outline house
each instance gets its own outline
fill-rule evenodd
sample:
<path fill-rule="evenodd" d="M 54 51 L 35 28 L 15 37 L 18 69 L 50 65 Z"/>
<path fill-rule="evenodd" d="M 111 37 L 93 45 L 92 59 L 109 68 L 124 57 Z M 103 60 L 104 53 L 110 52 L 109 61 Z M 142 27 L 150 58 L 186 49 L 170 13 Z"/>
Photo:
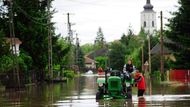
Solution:
<path fill-rule="evenodd" d="M 85 57 L 85 67 L 87 68 L 96 69 L 96 63 L 98 63 L 94 60 L 86 56 Z"/>
<path fill-rule="evenodd" d="M 5 38 L 6 41 L 9 45 L 10 43 L 10 48 L 12 51 L 12 47 L 13 48 L 13 52 L 14 54 L 19 55 L 20 52 L 19 47 L 21 43 L 22 45 L 22 43 L 19 38 Z M 14 49 L 13 46 L 15 45 L 16 49 L 16 50 L 15 52 L 15 47 Z"/>
<path fill-rule="evenodd" d="M 87 55 L 87 57 L 93 59 L 98 56 L 107 56 L 108 50 L 107 48 L 104 48 L 94 51 Z"/>
<path fill-rule="evenodd" d="M 159 47 L 161 47 L 160 44 L 161 43 L 157 43 L 151 50 L 151 54 L 160 54 L 160 52 L 161 48 Z M 163 54 L 166 55 L 170 54 L 171 52 L 167 47 L 163 46 Z"/>
<path fill-rule="evenodd" d="M 174 54 L 173 56 L 172 51 L 167 48 L 168 47 L 163 46 L 163 54 L 165 58 L 165 59 L 169 59 L 173 61 L 175 61 L 176 60 Z M 161 51 L 160 44 L 161 43 L 157 43 L 151 50 L 151 54 L 154 55 L 160 55 L 160 49 Z"/>

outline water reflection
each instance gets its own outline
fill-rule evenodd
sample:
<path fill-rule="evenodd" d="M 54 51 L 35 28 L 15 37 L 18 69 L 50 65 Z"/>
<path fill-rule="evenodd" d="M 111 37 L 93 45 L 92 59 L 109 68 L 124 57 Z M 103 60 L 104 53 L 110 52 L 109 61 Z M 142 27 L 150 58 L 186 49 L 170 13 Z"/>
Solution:
<path fill-rule="evenodd" d="M 144 97 L 140 98 L 138 100 L 138 107 L 146 107 L 146 101 Z"/>
<path fill-rule="evenodd" d="M 190 87 L 189 83 L 174 83 L 170 84 L 166 83 L 161 83 L 158 81 L 152 80 L 147 81 L 147 87 L 145 96 L 142 98 L 138 98 L 137 95 L 137 89 L 133 87 L 133 99 L 131 100 L 101 100 L 97 102 L 96 103 L 95 96 L 97 89 L 96 80 L 97 76 L 93 75 L 84 76 L 86 75 L 73 79 L 66 83 L 51 84 L 47 84 L 45 83 L 38 86 L 28 86 L 26 89 L 19 92 L 16 92 L 13 90 L 0 91 L 0 106 L 5 107 L 45 107 L 86 107 L 110 107 L 108 106 L 115 107 L 142 107 L 155 106 L 159 107 L 170 106 L 175 106 L 186 107 L 190 106 Z"/>

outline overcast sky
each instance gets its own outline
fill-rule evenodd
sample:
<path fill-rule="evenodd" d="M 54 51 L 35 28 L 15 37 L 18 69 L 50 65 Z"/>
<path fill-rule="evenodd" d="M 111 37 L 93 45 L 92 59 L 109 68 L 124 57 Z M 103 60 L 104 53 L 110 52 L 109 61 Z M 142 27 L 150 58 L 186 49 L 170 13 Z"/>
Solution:
<path fill-rule="evenodd" d="M 101 27 L 103 31 L 106 41 L 108 41 L 109 42 L 120 38 L 122 34 L 127 32 L 129 26 L 133 26 L 132 27 L 134 31 L 137 35 L 140 29 L 140 12 L 143 11 L 143 7 L 146 3 L 146 0 L 54 0 L 53 3 L 53 8 L 58 12 L 54 14 L 54 19 L 53 17 L 52 21 L 55 22 L 56 33 L 58 34 L 60 33 L 63 37 L 67 36 L 67 18 L 66 13 L 69 13 L 68 12 L 72 14 L 70 18 L 72 23 L 76 23 L 72 27 L 78 34 L 80 41 L 81 44 L 89 43 L 93 43 L 94 40 L 99 27 Z M 164 17 L 168 18 L 173 17 L 168 13 L 173 11 L 177 11 L 178 0 L 151 0 L 151 4 L 155 7 L 153 8 L 157 13 L 157 22 L 158 28 L 157 26 L 158 30 L 160 26 L 160 22 L 158 17 L 159 13 L 162 9 Z M 167 23 L 166 19 L 163 23 Z"/>

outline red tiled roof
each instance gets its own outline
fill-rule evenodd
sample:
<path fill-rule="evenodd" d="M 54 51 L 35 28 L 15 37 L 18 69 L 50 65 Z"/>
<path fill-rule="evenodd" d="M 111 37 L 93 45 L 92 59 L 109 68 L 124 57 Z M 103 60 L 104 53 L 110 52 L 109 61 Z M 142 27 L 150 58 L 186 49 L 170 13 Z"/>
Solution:
<path fill-rule="evenodd" d="M 85 57 L 85 63 L 88 64 L 93 63 L 91 62 L 98 63 L 96 61 L 92 59 L 87 57 L 86 55 Z"/>
<path fill-rule="evenodd" d="M 12 40 L 14 44 L 14 40 L 15 40 L 15 44 L 22 44 L 22 43 L 19 38 L 5 38 L 5 39 L 7 43 L 11 43 Z"/>

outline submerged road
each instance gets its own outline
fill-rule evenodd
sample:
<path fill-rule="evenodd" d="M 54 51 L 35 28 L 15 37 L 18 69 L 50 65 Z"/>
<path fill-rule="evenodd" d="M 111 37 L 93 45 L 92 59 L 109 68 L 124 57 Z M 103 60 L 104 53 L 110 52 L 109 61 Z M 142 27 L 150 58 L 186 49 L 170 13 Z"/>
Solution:
<path fill-rule="evenodd" d="M 95 97 L 96 91 L 97 93 L 97 88 L 96 81 L 97 75 L 82 75 L 82 76 L 74 79 L 66 83 L 57 83 L 49 85 L 47 84 L 43 84 L 39 86 L 32 86 L 25 88 L 27 89 L 19 92 L 17 92 L 8 90 L 4 91 L 0 91 L 0 103 L 1 107 L 110 107 L 121 107 L 125 106 L 128 107 L 132 106 L 137 107 L 155 107 L 153 106 L 160 107 L 190 107 L 190 83 L 161 83 L 158 81 L 152 80 L 154 81 L 146 81 L 147 88 L 146 91 L 144 98 L 138 99 L 136 93 L 137 95 L 137 91 L 135 87 L 133 89 L 133 97 L 131 101 L 121 100 L 108 100 L 106 101 L 102 100 L 98 102 L 96 102 Z"/>

